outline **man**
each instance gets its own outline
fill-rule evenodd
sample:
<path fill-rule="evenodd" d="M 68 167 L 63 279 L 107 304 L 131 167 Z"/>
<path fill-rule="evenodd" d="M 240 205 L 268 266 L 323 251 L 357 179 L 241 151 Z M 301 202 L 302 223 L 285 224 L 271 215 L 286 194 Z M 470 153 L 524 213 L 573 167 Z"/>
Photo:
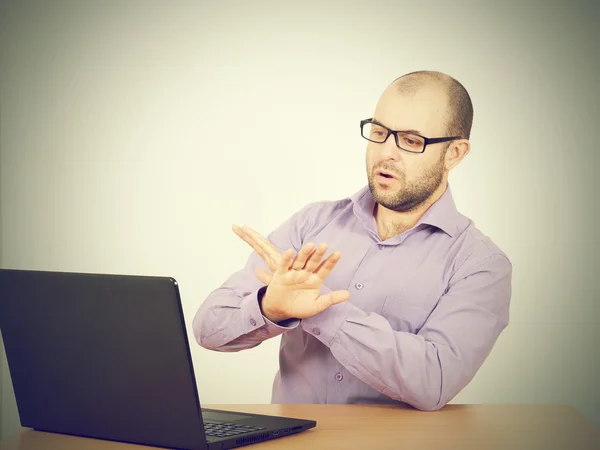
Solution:
<path fill-rule="evenodd" d="M 459 82 L 439 72 L 414 72 L 394 80 L 378 100 L 373 118 L 361 122 L 361 135 L 368 140 L 366 158 L 368 185 L 348 199 L 310 203 L 269 235 L 268 240 L 250 228 L 233 226 L 234 231 L 254 249 L 244 269 L 235 273 L 202 303 L 193 321 L 194 336 L 202 347 L 219 351 L 236 351 L 254 347 L 267 339 L 281 335 L 280 366 L 273 385 L 272 403 L 405 403 L 426 412 L 440 409 L 468 384 L 483 363 L 509 319 L 512 267 L 505 254 L 468 219 L 457 211 L 448 184 L 448 174 L 469 152 L 473 111 L 469 94 Z"/>

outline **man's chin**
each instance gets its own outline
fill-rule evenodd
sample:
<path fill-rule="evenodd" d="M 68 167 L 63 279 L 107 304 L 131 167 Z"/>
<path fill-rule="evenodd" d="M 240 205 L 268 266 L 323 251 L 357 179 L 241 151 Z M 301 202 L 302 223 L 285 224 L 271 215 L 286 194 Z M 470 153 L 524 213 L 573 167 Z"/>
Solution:
<path fill-rule="evenodd" d="M 371 182 L 371 190 L 380 195 L 391 198 L 398 195 L 401 191 L 403 187 L 400 181 L 395 179 L 393 182 L 385 183 L 379 183 L 376 181 Z"/>
<path fill-rule="evenodd" d="M 383 189 L 376 186 L 371 192 L 373 198 L 375 202 L 387 208 L 387 205 L 393 205 L 397 201 L 398 193 L 399 189 L 390 190 L 392 189 Z"/>

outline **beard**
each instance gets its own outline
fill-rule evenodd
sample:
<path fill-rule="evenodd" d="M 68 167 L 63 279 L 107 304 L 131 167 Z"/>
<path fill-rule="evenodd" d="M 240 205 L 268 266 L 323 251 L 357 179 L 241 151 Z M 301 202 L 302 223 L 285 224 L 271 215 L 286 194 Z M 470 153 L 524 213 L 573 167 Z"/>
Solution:
<path fill-rule="evenodd" d="M 408 185 L 404 174 L 398 173 L 395 168 L 384 163 L 380 164 L 372 169 L 370 173 L 368 171 L 368 183 L 371 194 L 376 203 L 390 210 L 398 212 L 408 212 L 414 209 L 428 200 L 437 189 L 443 181 L 444 171 L 444 162 L 445 152 L 442 152 L 441 157 L 433 167 L 429 168 L 417 179 Z M 377 170 L 387 170 L 395 175 L 400 186 L 396 191 L 378 189 L 375 180 Z"/>

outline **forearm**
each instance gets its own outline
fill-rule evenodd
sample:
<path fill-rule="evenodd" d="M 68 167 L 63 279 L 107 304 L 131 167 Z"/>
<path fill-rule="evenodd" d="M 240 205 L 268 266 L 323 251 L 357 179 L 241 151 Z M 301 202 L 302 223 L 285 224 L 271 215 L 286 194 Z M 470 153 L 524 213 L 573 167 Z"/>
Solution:
<path fill-rule="evenodd" d="M 193 323 L 194 336 L 199 344 L 206 349 L 221 351 L 237 351 L 257 346 L 263 341 L 284 332 L 261 315 L 256 299 L 256 291 L 236 301 L 230 297 L 230 293 L 217 290 L 202 304 L 195 317 Z M 232 307 L 232 303 L 238 304 Z"/>
<path fill-rule="evenodd" d="M 422 410 L 432 410 L 442 406 L 445 402 L 442 394 L 443 378 L 451 373 L 459 361 L 438 357 L 447 350 L 441 345 L 436 345 L 427 341 L 421 336 L 393 330 L 385 318 L 373 313 L 365 313 L 347 301 L 345 304 L 337 305 L 311 319 L 303 320 L 301 325 L 304 329 L 329 347 L 333 355 L 349 372 L 374 389 L 395 400 L 404 402 Z M 445 365 L 440 364 L 445 359 Z"/>
<path fill-rule="evenodd" d="M 203 348 L 219 351 L 237 351 L 255 347 L 265 340 L 279 335 L 286 331 L 295 327 L 298 323 L 288 323 L 283 326 L 275 324 L 262 315 L 258 300 L 258 293 L 262 287 L 260 283 L 249 276 L 249 270 L 246 269 L 235 274 L 220 287 L 211 293 L 200 306 L 193 320 L 193 332 L 196 340 Z M 241 289 L 243 285 L 247 290 Z"/>
<path fill-rule="evenodd" d="M 236 272 L 221 286 L 210 294 L 200 306 L 193 320 L 193 332 L 198 343 L 204 348 L 221 351 L 236 351 L 257 346 L 264 340 L 277 336 L 299 325 L 299 320 L 284 321 L 278 325 L 266 318 L 261 311 L 257 296 L 259 289 L 264 285 L 256 277 L 255 271 L 259 268 L 268 269 L 264 262 L 256 252 L 252 252 L 243 270 Z M 305 228 L 310 222 L 308 214 L 313 208 L 309 204 L 281 225 L 269 235 L 269 240 L 281 251 L 291 248 L 297 251 L 302 245 L 302 237 Z"/>
<path fill-rule="evenodd" d="M 349 372 L 374 389 L 395 400 L 402 401 L 422 410 L 439 410 L 468 384 L 487 357 L 498 337 L 508 322 L 508 307 L 510 295 L 510 274 L 507 269 L 496 278 L 483 274 L 471 276 L 440 299 L 437 307 L 417 334 L 393 329 L 389 322 L 381 315 L 364 312 L 349 301 L 332 307 L 317 315 L 301 322 L 302 328 L 329 347 L 333 355 Z"/>

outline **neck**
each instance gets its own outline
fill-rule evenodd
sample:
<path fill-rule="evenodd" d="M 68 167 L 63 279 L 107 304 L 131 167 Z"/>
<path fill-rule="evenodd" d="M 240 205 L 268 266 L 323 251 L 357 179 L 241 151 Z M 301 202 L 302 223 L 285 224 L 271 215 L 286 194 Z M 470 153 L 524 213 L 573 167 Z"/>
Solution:
<path fill-rule="evenodd" d="M 404 212 L 393 211 L 378 204 L 375 205 L 374 213 L 379 236 L 383 240 L 387 240 L 408 230 L 414 227 L 429 208 L 442 196 L 445 191 L 448 183 L 444 180 L 440 185 L 427 200 L 408 211 Z"/>

